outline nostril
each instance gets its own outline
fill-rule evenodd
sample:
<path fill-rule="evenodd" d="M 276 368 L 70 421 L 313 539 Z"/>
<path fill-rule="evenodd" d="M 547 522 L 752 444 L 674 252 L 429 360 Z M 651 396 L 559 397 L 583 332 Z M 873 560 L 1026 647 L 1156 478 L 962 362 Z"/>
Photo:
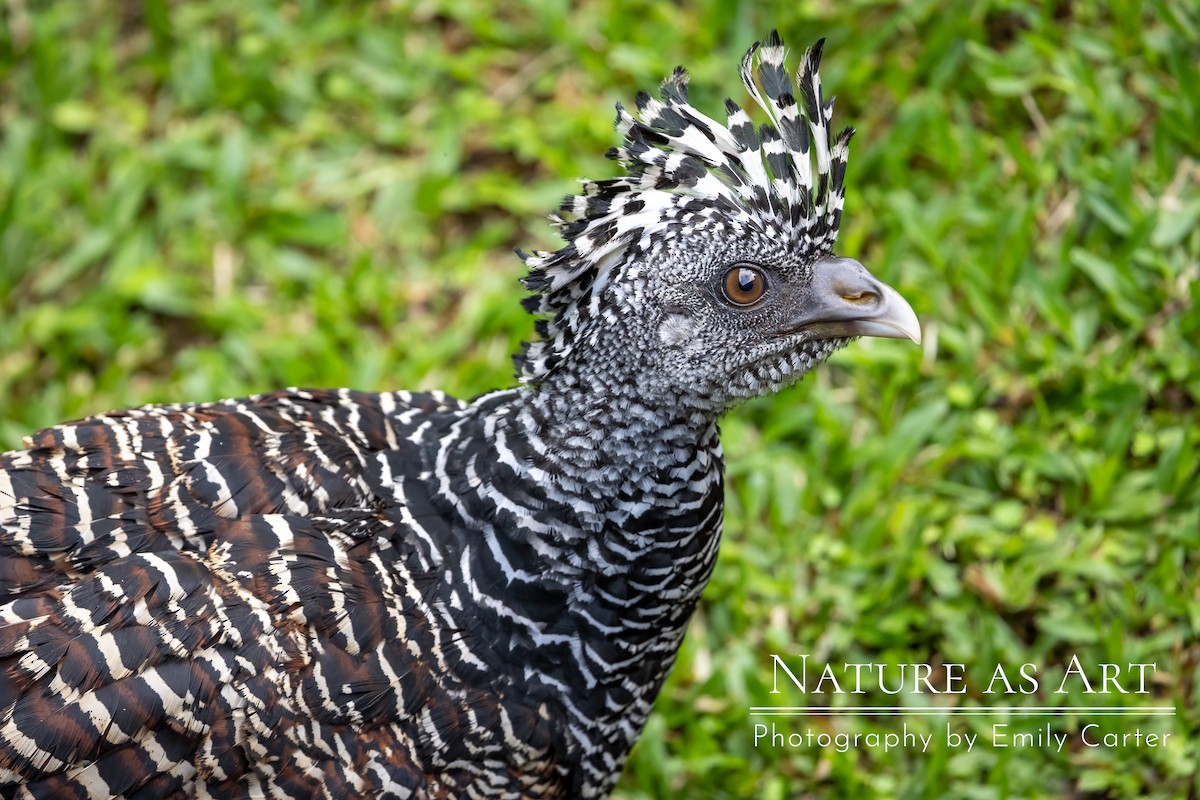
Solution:
<path fill-rule="evenodd" d="M 844 291 L 840 293 L 842 299 L 857 305 L 864 305 L 877 303 L 881 297 L 875 292 L 867 290 L 860 291 Z"/>

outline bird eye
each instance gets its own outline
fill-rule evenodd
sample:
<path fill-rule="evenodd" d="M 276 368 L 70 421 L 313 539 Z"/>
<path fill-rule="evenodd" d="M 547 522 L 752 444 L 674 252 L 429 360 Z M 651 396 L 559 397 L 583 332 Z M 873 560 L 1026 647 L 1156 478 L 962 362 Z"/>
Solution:
<path fill-rule="evenodd" d="M 761 272 L 749 266 L 740 265 L 734 267 L 727 272 L 723 281 L 723 290 L 726 300 L 738 306 L 748 306 L 757 302 L 764 294 L 766 287 L 766 280 Z"/>

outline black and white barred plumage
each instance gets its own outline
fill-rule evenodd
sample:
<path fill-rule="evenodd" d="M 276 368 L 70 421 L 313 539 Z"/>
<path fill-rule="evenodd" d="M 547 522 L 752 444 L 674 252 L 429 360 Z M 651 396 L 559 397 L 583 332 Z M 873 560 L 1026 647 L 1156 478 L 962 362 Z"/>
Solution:
<path fill-rule="evenodd" d="M 796 87 L 783 71 L 783 43 L 774 35 L 745 56 L 742 78 L 774 122 L 758 129 L 730 102 L 727 128 L 688 105 L 682 69 L 664 82 L 661 101 L 639 96 L 639 119 L 619 110 L 621 179 L 587 182 L 556 219 L 569 243 L 559 251 L 526 257 L 540 339 L 517 358 L 523 385 L 464 403 L 439 394 L 291 391 L 211 404 L 158 407 L 108 414 L 42 431 L 0 463 L 0 793 L 21 797 L 602 797 L 610 791 L 662 685 L 716 558 L 721 526 L 722 462 L 716 419 L 739 400 L 787 386 L 855 334 L 919 338 L 909 305 L 855 262 L 830 255 L 840 218 L 849 130 L 834 138 L 817 74 L 820 44 L 804 56 Z"/>

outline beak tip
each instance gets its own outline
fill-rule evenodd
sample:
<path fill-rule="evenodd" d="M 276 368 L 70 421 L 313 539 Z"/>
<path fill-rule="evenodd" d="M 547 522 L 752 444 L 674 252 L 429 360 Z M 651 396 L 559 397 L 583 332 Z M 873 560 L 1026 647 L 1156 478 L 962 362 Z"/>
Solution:
<path fill-rule="evenodd" d="M 879 284 L 884 300 L 884 312 L 873 322 L 885 324 L 894 332 L 894 338 L 907 338 L 915 344 L 920 345 L 922 341 L 922 331 L 920 322 L 910 304 L 895 290 L 885 284 Z"/>

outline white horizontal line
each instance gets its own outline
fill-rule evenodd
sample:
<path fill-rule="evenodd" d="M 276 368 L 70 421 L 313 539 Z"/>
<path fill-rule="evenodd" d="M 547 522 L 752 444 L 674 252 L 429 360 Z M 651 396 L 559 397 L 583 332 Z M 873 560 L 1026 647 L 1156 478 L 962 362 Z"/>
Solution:
<path fill-rule="evenodd" d="M 1006 706 L 985 708 L 870 706 L 856 707 L 800 706 L 786 707 L 754 706 L 750 708 L 750 715 L 855 715 L 859 714 L 912 715 L 981 715 L 1004 714 L 1058 714 L 1081 713 L 1118 716 L 1161 715 L 1175 715 L 1177 710 L 1173 706 L 1120 707 L 1062 706 L 1032 707 L 1016 707 Z"/>

